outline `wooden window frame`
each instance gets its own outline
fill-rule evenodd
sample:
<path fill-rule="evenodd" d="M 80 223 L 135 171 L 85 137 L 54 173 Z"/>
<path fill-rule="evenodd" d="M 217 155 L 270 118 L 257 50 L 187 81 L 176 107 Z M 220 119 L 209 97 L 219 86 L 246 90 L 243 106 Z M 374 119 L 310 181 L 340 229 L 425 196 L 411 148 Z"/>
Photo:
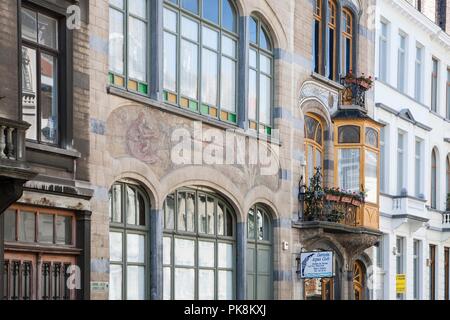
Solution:
<path fill-rule="evenodd" d="M 325 163 L 324 154 L 325 147 L 324 134 L 324 124 L 322 120 L 317 116 L 308 112 L 305 116 L 313 119 L 319 123 L 314 134 L 316 138 L 319 128 L 322 139 L 322 144 L 319 144 L 317 141 L 307 138 L 307 127 L 304 128 L 305 132 L 305 159 L 307 160 L 309 155 L 308 146 L 312 146 L 313 150 L 313 172 L 315 172 L 315 167 L 320 167 L 322 175 L 324 171 L 324 161 Z M 305 182 L 308 186 L 310 177 L 308 175 L 308 169 L 311 164 L 307 163 L 305 174 Z M 321 161 L 320 166 L 318 166 L 316 155 L 316 151 L 319 151 L 321 155 Z"/>
<path fill-rule="evenodd" d="M 327 0 L 315 0 L 315 6 L 313 15 L 314 17 L 314 23 L 318 25 L 318 30 L 315 30 L 314 41 L 317 41 L 317 48 L 314 43 L 315 54 L 314 58 L 315 62 L 314 69 L 318 74 L 322 73 L 323 61 L 323 44 L 322 40 L 323 36 L 322 34 L 323 26 L 322 27 L 323 21 L 323 16 L 324 12 L 323 7 L 323 1 Z M 315 60 L 317 55 L 317 61 Z M 313 28 L 316 29 L 316 27 Z"/>
<path fill-rule="evenodd" d="M 347 72 L 353 72 L 353 59 L 354 37 L 354 20 L 352 12 L 347 8 L 342 8 L 342 21 L 347 21 L 347 24 L 342 23 L 342 46 L 346 48 L 346 40 L 350 40 L 350 53 L 349 51 L 350 59 L 350 64 Z M 342 65 L 341 70 L 343 70 L 346 65 L 346 58 L 344 54 L 344 50 L 341 49 L 342 61 Z M 347 29 L 344 29 L 346 25 Z M 345 76 L 345 74 L 342 75 Z"/>

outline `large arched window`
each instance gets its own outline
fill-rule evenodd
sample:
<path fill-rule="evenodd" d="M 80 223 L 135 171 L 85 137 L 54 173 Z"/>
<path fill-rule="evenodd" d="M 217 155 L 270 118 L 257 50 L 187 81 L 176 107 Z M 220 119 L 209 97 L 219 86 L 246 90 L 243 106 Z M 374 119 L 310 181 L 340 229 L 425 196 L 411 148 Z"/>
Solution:
<path fill-rule="evenodd" d="M 137 185 L 130 183 L 119 182 L 114 184 L 110 192 L 109 197 L 110 239 L 110 275 L 109 298 L 112 300 L 119 300 L 123 299 L 134 300 L 142 300 L 149 297 L 148 287 L 149 277 L 149 249 L 148 240 L 149 222 L 148 214 L 150 205 L 147 198 L 141 189 Z"/>
<path fill-rule="evenodd" d="M 253 300 L 255 299 L 268 300 L 273 299 L 272 271 L 272 222 L 270 216 L 263 206 L 259 205 L 255 205 L 249 210 L 247 224 L 248 229 L 247 234 L 248 243 L 247 246 L 247 299 Z"/>
<path fill-rule="evenodd" d="M 338 46 L 337 39 L 337 6 L 335 0 L 328 0 L 328 15 L 327 24 L 328 40 L 327 53 L 328 51 L 327 57 L 328 61 L 327 66 L 327 77 L 332 80 L 337 80 L 337 50 Z"/>
<path fill-rule="evenodd" d="M 341 28 L 342 32 L 341 47 L 342 45 L 341 54 L 342 61 L 341 70 L 341 74 L 344 75 L 348 74 L 353 68 L 353 16 L 351 12 L 345 7 L 342 12 L 342 23 Z"/>
<path fill-rule="evenodd" d="M 437 159 L 436 150 L 434 149 L 432 150 L 431 165 L 431 196 L 430 194 L 431 202 L 431 207 L 434 209 L 438 208 L 437 207 L 437 190 L 438 192 L 437 183 Z"/>
<path fill-rule="evenodd" d="M 163 26 L 164 30 L 163 39 L 164 44 L 163 53 L 163 73 L 164 101 L 201 114 L 236 124 L 237 120 L 236 94 L 237 70 L 238 61 L 237 57 L 238 35 L 237 14 L 234 6 L 230 0 L 166 0 L 163 15 Z"/>
<path fill-rule="evenodd" d="M 305 150 L 307 162 L 306 175 L 305 180 L 308 185 L 309 179 L 313 176 L 315 172 L 315 168 L 319 167 L 323 169 L 323 158 L 324 150 L 323 146 L 324 142 L 324 136 L 322 124 L 319 118 L 312 115 L 306 115 L 304 128 L 305 132 Z"/>
<path fill-rule="evenodd" d="M 250 43 L 249 56 L 249 85 L 248 108 L 249 128 L 270 136 L 272 128 L 273 76 L 273 50 L 272 43 L 269 36 L 268 30 L 258 18 L 252 16 L 249 20 Z"/>
<path fill-rule="evenodd" d="M 230 300 L 235 298 L 235 259 L 236 255 L 235 236 L 235 216 L 231 207 L 220 197 L 212 191 L 202 188 L 182 188 L 167 196 L 164 205 L 163 271 L 163 293 L 164 299 L 184 300 L 189 299 L 211 300 L 213 299 Z"/>

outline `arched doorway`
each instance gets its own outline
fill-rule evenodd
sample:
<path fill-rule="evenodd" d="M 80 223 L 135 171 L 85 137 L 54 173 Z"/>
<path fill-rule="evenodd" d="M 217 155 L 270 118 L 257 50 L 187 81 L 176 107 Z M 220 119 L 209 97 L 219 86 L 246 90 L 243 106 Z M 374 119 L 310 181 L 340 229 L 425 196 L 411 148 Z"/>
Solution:
<path fill-rule="evenodd" d="M 364 300 L 364 283 L 365 275 L 364 268 L 361 262 L 357 260 L 357 261 L 354 262 L 353 271 L 353 284 L 354 296 L 355 300 Z"/>

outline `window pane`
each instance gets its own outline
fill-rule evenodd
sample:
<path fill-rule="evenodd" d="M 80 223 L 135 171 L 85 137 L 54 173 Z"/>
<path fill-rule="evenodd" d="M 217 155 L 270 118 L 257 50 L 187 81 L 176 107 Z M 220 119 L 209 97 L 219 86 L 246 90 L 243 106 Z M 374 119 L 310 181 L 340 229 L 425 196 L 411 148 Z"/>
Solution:
<path fill-rule="evenodd" d="M 359 163 L 359 149 L 338 149 L 338 163 L 339 185 L 340 189 L 353 192 L 360 192 L 359 181 L 359 170 L 360 172 Z"/>
<path fill-rule="evenodd" d="M 365 151 L 365 191 L 367 192 L 366 201 L 374 203 L 377 203 L 378 186 L 377 165 L 378 161 L 376 153 L 369 151 Z"/>
<path fill-rule="evenodd" d="M 125 0 L 109 0 L 110 4 L 115 6 L 121 9 L 123 9 L 123 1 Z"/>
<path fill-rule="evenodd" d="M 203 36 L 202 39 L 202 43 L 203 45 L 215 50 L 218 50 L 218 41 L 219 37 L 218 32 L 206 27 L 202 27 Z"/>
<path fill-rule="evenodd" d="M 164 16 L 163 18 L 164 28 L 173 32 L 177 32 L 177 13 L 176 13 L 171 10 L 164 8 L 163 11 Z"/>
<path fill-rule="evenodd" d="M 26 132 L 26 139 L 37 140 L 37 59 L 36 50 L 28 48 L 23 46 L 22 49 L 22 119 L 32 125 L 30 127 Z"/>
<path fill-rule="evenodd" d="M 217 234 L 220 235 L 224 235 L 225 209 L 222 203 L 219 202 L 218 206 L 217 207 Z"/>
<path fill-rule="evenodd" d="M 254 120 L 256 120 L 257 99 L 257 75 L 256 71 L 250 69 L 249 74 L 249 97 L 248 106 L 249 110 L 248 111 L 248 115 L 249 119 Z"/>
<path fill-rule="evenodd" d="M 181 0 L 181 3 L 183 8 L 196 14 L 198 13 L 198 0 Z"/>
<path fill-rule="evenodd" d="M 114 9 L 110 9 L 109 26 L 109 67 L 111 71 L 120 74 L 124 74 L 124 19 L 122 13 Z"/>
<path fill-rule="evenodd" d="M 177 91 L 177 51 L 176 36 L 166 32 L 164 34 L 164 55 L 163 59 L 164 77 L 164 88 L 173 91 Z"/>
<path fill-rule="evenodd" d="M 133 1 L 128 1 L 128 6 L 129 12 L 137 16 L 141 17 L 145 19 L 146 17 L 147 8 L 146 5 L 147 1 L 145 0 L 131 0 Z"/>
<path fill-rule="evenodd" d="M 215 234 L 215 203 L 214 198 L 208 197 L 207 200 L 207 226 L 206 230 L 208 234 Z"/>
<path fill-rule="evenodd" d="M 206 196 L 202 194 L 203 195 L 199 195 L 198 204 L 198 221 L 199 227 L 198 225 L 199 231 L 198 229 L 199 233 L 206 233 L 207 218 L 206 215 Z"/>
<path fill-rule="evenodd" d="M 222 27 L 227 30 L 229 31 L 236 32 L 236 15 L 235 11 L 229 1 L 230 0 L 222 0 Z"/>
<path fill-rule="evenodd" d="M 218 299 L 221 300 L 229 300 L 233 299 L 233 272 L 231 271 L 218 271 Z"/>
<path fill-rule="evenodd" d="M 214 270 L 199 270 L 198 287 L 199 300 L 214 300 L 215 278 Z"/>
<path fill-rule="evenodd" d="M 72 217 L 70 216 L 56 216 L 56 243 L 60 244 L 64 244 L 68 245 L 72 244 Z"/>
<path fill-rule="evenodd" d="M 181 17 L 181 35 L 186 38 L 195 42 L 199 41 L 198 40 L 198 23 L 190 19 L 183 17 Z"/>
<path fill-rule="evenodd" d="M 45 214 L 40 214 L 39 217 L 39 242 L 49 243 L 53 243 L 53 215 Z"/>
<path fill-rule="evenodd" d="M 252 16 L 249 20 L 249 25 L 250 41 L 255 44 L 257 43 L 257 22 Z"/>
<path fill-rule="evenodd" d="M 186 96 L 190 98 L 197 99 L 198 91 L 198 60 L 198 46 L 182 39 L 181 44 L 181 57 L 180 61 L 181 65 L 181 89 L 180 87 L 181 94 Z"/>
<path fill-rule="evenodd" d="M 266 246 L 264 247 L 260 247 L 257 251 L 257 273 L 269 274 L 270 276 L 271 263 L 271 259 L 270 248 Z"/>
<path fill-rule="evenodd" d="M 57 61 L 55 57 L 45 54 L 41 54 L 41 107 L 41 137 L 42 141 L 57 144 L 58 114 L 57 78 Z"/>
<path fill-rule="evenodd" d="M 195 291 L 195 276 L 194 269 L 189 269 L 175 268 L 175 277 L 174 282 L 175 286 L 174 299 L 177 300 L 193 300 Z"/>
<path fill-rule="evenodd" d="M 175 229 L 174 228 L 174 224 L 175 204 L 174 194 L 171 194 L 167 196 L 165 203 L 165 228 L 171 230 Z"/>
<path fill-rule="evenodd" d="M 219 6 L 218 1 L 220 0 L 203 0 L 203 14 L 204 18 L 217 24 L 219 23 Z"/>
<path fill-rule="evenodd" d="M 170 300 L 171 298 L 171 268 L 169 267 L 165 267 L 163 271 L 163 299 L 166 300 Z"/>
<path fill-rule="evenodd" d="M 259 113 L 260 119 L 259 117 L 259 122 L 269 125 L 271 124 L 271 116 L 270 112 L 271 104 L 271 79 L 265 75 L 261 74 L 260 77 L 260 106 L 259 104 L 260 109 Z"/>
<path fill-rule="evenodd" d="M 133 32 L 129 32 L 128 39 L 129 39 L 128 48 L 128 68 L 129 77 L 138 80 L 142 81 L 146 81 L 147 61 L 147 41 L 146 43 L 147 35 L 147 27 L 146 23 L 134 18 L 130 17 L 129 22 L 129 28 Z"/>
<path fill-rule="evenodd" d="M 52 48 L 57 49 L 57 39 L 58 31 L 57 33 L 58 24 L 56 20 L 45 15 L 39 14 L 38 17 L 38 36 L 39 44 L 41 44 Z"/>
<path fill-rule="evenodd" d="M 211 242 L 199 241 L 198 246 L 199 261 L 198 263 L 199 267 L 209 267 L 214 268 L 215 262 L 215 252 L 214 248 L 215 246 L 214 242 Z"/>
<path fill-rule="evenodd" d="M 222 36 L 222 53 L 229 56 L 233 58 L 236 58 L 236 42 L 228 37 L 226 36 Z"/>
<path fill-rule="evenodd" d="M 163 264 L 166 265 L 170 265 L 172 260 L 171 257 L 172 248 L 171 247 L 172 239 L 168 237 L 164 237 L 163 240 Z"/>
<path fill-rule="evenodd" d="M 236 62 L 226 57 L 222 57 L 221 82 L 221 109 L 235 113 L 236 111 Z"/>
<path fill-rule="evenodd" d="M 116 232 L 110 232 L 110 259 L 111 261 L 120 262 L 122 261 L 122 233 Z"/>
<path fill-rule="evenodd" d="M 19 241 L 30 242 L 34 242 L 35 240 L 35 221 L 36 217 L 34 212 L 28 212 L 20 211 L 19 216 Z"/>
<path fill-rule="evenodd" d="M 16 211 L 14 210 L 6 210 L 4 214 L 4 240 L 7 241 L 15 241 L 16 239 Z"/>
<path fill-rule="evenodd" d="M 177 229 L 181 231 L 186 231 L 186 193 L 184 192 L 179 192 L 178 195 L 178 200 L 177 205 L 178 203 L 177 222 Z"/>
<path fill-rule="evenodd" d="M 366 128 L 366 134 L 365 141 L 366 139 L 366 144 L 376 147 L 378 147 L 378 135 L 377 131 L 371 128 Z"/>
<path fill-rule="evenodd" d="M 142 263 L 146 262 L 145 261 L 145 236 L 141 235 L 132 234 L 128 234 L 127 237 L 127 262 Z"/>
<path fill-rule="evenodd" d="M 221 268 L 233 268 L 233 245 L 228 243 L 218 243 L 218 267 Z"/>
<path fill-rule="evenodd" d="M 121 300 L 122 298 L 122 266 L 118 265 L 110 265 L 110 269 L 109 290 L 109 299 L 112 300 Z"/>
<path fill-rule="evenodd" d="M 261 72 L 268 74 L 266 75 L 271 75 L 271 59 L 264 55 L 260 55 L 260 68 Z"/>
<path fill-rule="evenodd" d="M 194 266 L 195 264 L 195 242 L 191 240 L 179 239 L 175 239 L 175 250 L 174 254 L 175 260 L 175 265 L 184 266 Z"/>
<path fill-rule="evenodd" d="M 341 143 L 360 143 L 360 127 L 356 126 L 343 126 L 338 128 L 338 142 Z"/>
<path fill-rule="evenodd" d="M 127 224 L 134 225 L 136 225 L 136 194 L 134 190 L 128 186 L 126 186 L 126 206 Z"/>
<path fill-rule="evenodd" d="M 112 221 L 115 222 L 122 222 L 122 200 L 121 195 L 122 186 L 119 184 L 115 184 L 112 189 L 113 207 L 113 212 Z"/>
<path fill-rule="evenodd" d="M 260 33 L 260 48 L 268 50 L 271 50 L 270 42 L 266 32 L 263 28 L 261 28 Z"/>
<path fill-rule="evenodd" d="M 249 211 L 247 223 L 248 225 L 248 230 L 247 235 L 248 239 L 250 239 L 254 240 L 255 238 L 255 221 L 254 210 L 252 207 Z"/>
<path fill-rule="evenodd" d="M 214 52 L 207 49 L 203 49 L 202 52 L 202 96 L 203 102 L 210 105 L 215 106 L 217 105 L 217 99 L 218 77 L 218 68 L 217 53 Z"/>
<path fill-rule="evenodd" d="M 263 217 L 262 212 L 258 209 L 257 208 L 256 220 L 257 234 L 257 238 L 258 240 L 262 240 L 263 238 L 264 229 L 263 226 Z"/>
<path fill-rule="evenodd" d="M 270 230 L 271 226 L 269 219 L 270 220 L 267 214 L 265 214 L 263 215 L 264 225 L 264 229 L 263 240 L 269 241 L 270 240 L 271 228 Z"/>
<path fill-rule="evenodd" d="M 255 68 L 257 68 L 257 52 L 255 50 L 251 49 L 249 51 L 249 63 L 250 67 Z"/>
<path fill-rule="evenodd" d="M 225 222 L 226 231 L 225 229 L 225 235 L 229 237 L 233 237 L 233 220 L 231 211 L 227 209 L 226 212 L 227 212 L 225 218 L 226 216 Z"/>
<path fill-rule="evenodd" d="M 186 208 L 186 223 L 187 231 L 192 232 L 194 231 L 195 223 L 195 194 L 191 193 L 187 193 Z"/>
<path fill-rule="evenodd" d="M 142 266 L 127 266 L 127 300 L 145 300 L 145 268 Z"/>
<path fill-rule="evenodd" d="M 137 224 L 140 226 L 145 226 L 146 224 L 146 208 L 145 201 L 142 195 L 138 193 L 138 206 L 137 210 L 138 218 Z"/>
<path fill-rule="evenodd" d="M 37 20 L 36 13 L 30 10 L 23 8 L 21 10 L 21 20 L 22 37 L 25 39 L 35 42 L 37 42 Z"/>

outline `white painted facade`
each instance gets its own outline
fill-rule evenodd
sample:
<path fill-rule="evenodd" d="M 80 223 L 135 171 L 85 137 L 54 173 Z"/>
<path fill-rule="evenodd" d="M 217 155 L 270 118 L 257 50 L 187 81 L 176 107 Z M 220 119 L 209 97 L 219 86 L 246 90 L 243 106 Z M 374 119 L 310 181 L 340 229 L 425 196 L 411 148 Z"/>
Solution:
<path fill-rule="evenodd" d="M 381 274 L 373 278 L 380 288 L 373 292 L 373 299 L 397 299 L 396 290 L 397 256 L 395 254 L 397 237 L 403 237 L 405 242 L 402 258 L 406 280 L 406 299 L 430 299 L 430 279 L 429 252 L 430 245 L 436 245 L 436 299 L 445 299 L 444 266 L 444 247 L 450 247 L 450 223 L 444 223 L 447 189 L 447 158 L 450 154 L 450 123 L 447 112 L 447 79 L 450 66 L 450 37 L 429 19 L 405 0 L 377 0 L 376 10 L 376 54 L 375 63 L 376 77 L 374 93 L 376 106 L 374 114 L 375 119 L 385 124 L 384 159 L 384 172 L 380 172 L 380 176 L 384 176 L 384 182 L 381 187 L 380 204 L 380 228 L 384 235 L 380 251 L 375 248 L 369 249 L 377 265 L 381 266 Z M 432 149 L 436 150 L 437 160 L 437 178 L 436 209 L 431 209 Z M 437 112 L 431 111 L 433 57 L 438 60 L 437 99 Z M 416 45 L 423 46 L 420 83 L 421 97 L 416 100 Z M 387 45 L 386 74 L 385 80 L 379 79 L 383 69 L 380 57 L 382 49 L 382 21 L 387 27 L 386 41 Z M 405 52 L 405 92 L 398 89 L 399 52 Z M 419 240 L 418 269 L 418 276 L 414 277 L 414 240 Z M 404 49 L 399 49 L 401 40 L 399 33 L 406 38 Z M 399 148 L 399 132 L 403 133 L 404 147 Z M 399 188 L 399 169 L 403 174 L 403 187 Z M 416 140 L 420 141 L 420 151 L 416 158 Z M 403 162 L 400 162 L 399 149 L 403 152 Z M 414 292 L 414 280 L 418 285 L 417 293 Z"/>

